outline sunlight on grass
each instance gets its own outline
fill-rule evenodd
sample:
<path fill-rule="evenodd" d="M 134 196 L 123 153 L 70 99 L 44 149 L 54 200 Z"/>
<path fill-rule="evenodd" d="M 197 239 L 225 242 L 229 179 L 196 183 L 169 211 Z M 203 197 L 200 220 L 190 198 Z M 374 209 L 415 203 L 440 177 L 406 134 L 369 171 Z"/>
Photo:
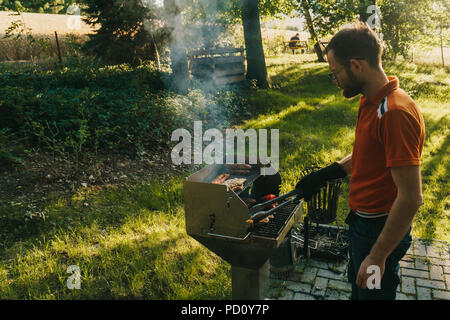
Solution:
<path fill-rule="evenodd" d="M 19 222 L 31 230 L 29 234 L 24 234 L 21 228 L 14 229 L 4 238 L 5 245 L 0 254 L 0 298 L 5 299 L 231 299 L 230 266 L 186 234 L 183 208 L 182 177 L 173 177 L 168 183 L 152 180 L 131 186 L 117 187 L 107 186 L 82 188 L 73 194 L 50 198 L 45 204 L 45 219 Z M 315 165 L 324 166 L 342 158 L 352 151 L 359 98 L 347 100 L 327 77 L 328 69 L 327 64 L 314 63 L 314 55 L 284 55 L 266 59 L 273 89 L 255 90 L 247 99 L 254 109 L 253 117 L 241 125 L 241 129 L 276 128 L 280 130 L 280 173 L 282 177 L 281 193 L 285 193 L 293 189 L 303 169 Z M 450 239 L 449 157 L 450 151 L 450 105 L 448 101 L 450 78 L 446 70 L 406 64 L 387 65 L 388 74 L 399 75 L 401 87 L 412 96 L 422 109 L 426 124 L 426 138 L 422 159 L 424 205 L 420 209 L 413 224 L 413 236 L 429 239 Z M 66 284 L 69 275 L 66 271 L 69 265 L 79 265 L 81 272 L 81 290 L 68 290 Z M 348 211 L 348 184 L 343 184 L 336 224 L 343 225 Z M 20 215 L 20 207 L 0 205 L 0 209 L 9 214 Z M 18 220 L 10 219 L 12 225 L 18 224 Z"/>
<path fill-rule="evenodd" d="M 59 299 L 130 298 L 155 299 L 187 299 L 230 298 L 229 266 L 185 234 L 183 208 L 179 197 L 182 179 L 178 178 L 163 186 L 154 181 L 129 189 L 122 188 L 94 193 L 86 192 L 90 196 L 82 197 L 82 201 L 89 201 L 92 212 L 101 211 L 105 201 L 112 203 L 121 201 L 124 193 L 138 199 L 144 199 L 144 194 L 151 189 L 154 193 L 147 193 L 147 200 L 139 202 L 128 202 L 117 210 L 126 212 L 120 224 L 111 221 L 106 217 L 93 221 L 88 225 L 79 224 L 67 230 L 60 229 L 46 239 L 26 248 L 19 247 L 5 252 L 7 258 L 0 261 L 0 298 Z M 68 265 L 78 265 L 81 270 L 81 290 L 67 290 L 66 281 L 69 276 L 66 272 Z M 159 205 L 172 199 L 179 199 L 158 210 L 144 208 Z"/>

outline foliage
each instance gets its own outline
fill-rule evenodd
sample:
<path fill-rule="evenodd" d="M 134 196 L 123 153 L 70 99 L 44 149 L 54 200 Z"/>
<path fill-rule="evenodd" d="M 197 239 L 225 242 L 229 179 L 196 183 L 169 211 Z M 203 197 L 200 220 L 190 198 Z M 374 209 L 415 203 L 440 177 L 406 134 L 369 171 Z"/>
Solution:
<path fill-rule="evenodd" d="M 153 63 L 147 63 L 137 68 L 132 68 L 128 65 L 120 65 L 112 67 L 98 67 L 95 63 L 89 64 L 75 63 L 60 70 L 50 71 L 35 71 L 31 66 L 16 70 L 7 70 L 5 66 L 0 76 L 0 127 L 9 130 L 4 132 L 1 140 L 23 139 L 23 144 L 29 147 L 33 145 L 52 151 L 57 154 L 71 155 L 78 159 L 89 152 L 112 152 L 123 153 L 134 156 L 146 149 L 168 144 L 173 130 L 182 127 L 192 128 L 193 120 L 203 120 L 214 126 L 225 126 L 237 115 L 243 112 L 244 105 L 236 93 L 224 91 L 206 94 L 199 90 L 193 90 L 186 96 L 178 95 L 164 89 L 169 74 L 158 72 Z M 4 154 L 9 155 L 10 147 L 4 147 Z"/>
<path fill-rule="evenodd" d="M 0 202 L 0 297 L 7 299 L 231 299 L 230 266 L 187 235 L 184 223 L 182 186 L 184 177 L 178 176 L 168 181 L 153 180 L 122 187 L 85 187 L 63 196 L 51 196 L 36 207 L 23 198 L 11 199 Z M 358 98 L 347 100 L 328 78 L 328 66 L 314 63 L 314 55 L 279 55 L 267 59 L 273 89 L 248 91 L 250 119 L 239 127 L 245 130 L 249 128 L 280 128 L 280 165 L 282 177 L 281 194 L 291 190 L 299 178 L 300 170 L 314 163 L 329 164 L 351 152 L 358 109 Z M 421 165 L 422 169 L 424 202 L 413 222 L 413 236 L 418 238 L 449 240 L 450 230 L 448 173 L 450 169 L 449 118 L 449 74 L 447 70 L 413 64 L 388 63 L 385 70 L 400 77 L 400 86 L 413 95 L 424 115 L 427 130 Z M 80 266 L 82 278 L 81 290 L 67 290 L 67 267 L 74 264 Z M 342 226 L 348 210 L 348 185 L 344 184 L 338 207 L 338 224 Z M 207 106 L 207 100 L 199 91 L 190 94 L 191 109 L 203 115 L 206 110 L 194 106 Z M 231 94 L 223 94 L 222 100 L 233 105 L 235 101 Z"/>
<path fill-rule="evenodd" d="M 86 7 L 83 12 L 87 15 L 85 22 L 93 26 L 100 26 L 85 44 L 84 48 L 87 53 L 93 54 L 101 59 L 105 64 L 112 64 L 129 63 L 136 66 L 143 60 L 157 60 L 159 55 L 157 51 L 167 39 L 167 31 L 158 21 L 158 8 L 151 3 L 147 2 L 145 4 L 140 0 L 82 0 Z"/>
<path fill-rule="evenodd" d="M 381 15 L 382 13 L 381 26 L 385 47 L 384 57 L 388 59 L 394 60 L 400 55 L 407 58 L 409 54 L 409 50 L 412 44 L 416 42 L 422 37 L 428 37 L 431 35 L 426 32 L 430 25 L 430 12 L 432 4 L 432 0 L 397 0 L 393 1 L 383 0 L 380 5 Z"/>
<path fill-rule="evenodd" d="M 71 5 L 76 3 L 76 0 L 0 0 L 0 10 L 8 11 L 31 12 L 46 13 L 61 14 L 65 14 L 67 9 Z"/>
<path fill-rule="evenodd" d="M 302 4 L 302 2 L 306 1 L 311 12 L 312 16 L 312 23 L 318 38 L 324 38 L 336 32 L 343 24 L 354 21 L 357 13 L 358 1 L 354 0 L 326 0 L 322 1 L 312 0 L 293 0 L 295 8 L 299 12 L 304 16 L 304 10 Z"/>

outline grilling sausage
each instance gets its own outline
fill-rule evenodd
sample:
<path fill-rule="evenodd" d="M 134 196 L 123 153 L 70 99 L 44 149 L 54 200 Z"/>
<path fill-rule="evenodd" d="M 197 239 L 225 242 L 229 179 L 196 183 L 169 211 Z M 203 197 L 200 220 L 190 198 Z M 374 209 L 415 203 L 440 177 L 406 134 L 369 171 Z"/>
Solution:
<path fill-rule="evenodd" d="M 210 183 L 215 184 L 221 184 L 225 182 L 225 180 L 229 178 L 230 176 L 230 174 L 222 174 L 220 175 Z"/>

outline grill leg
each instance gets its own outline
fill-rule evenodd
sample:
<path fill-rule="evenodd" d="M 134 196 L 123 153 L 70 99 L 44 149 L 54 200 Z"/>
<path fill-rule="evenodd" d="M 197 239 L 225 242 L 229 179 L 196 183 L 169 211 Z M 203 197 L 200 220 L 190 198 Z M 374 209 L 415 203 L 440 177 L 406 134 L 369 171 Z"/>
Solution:
<path fill-rule="evenodd" d="M 309 258 L 310 257 L 309 242 L 309 220 L 308 216 L 305 216 L 304 221 L 304 247 L 303 249 L 305 258 Z"/>
<path fill-rule="evenodd" d="M 264 265 L 258 269 L 250 269 L 232 266 L 231 268 L 232 276 L 232 300 L 263 300 L 267 291 L 269 284 L 269 263 L 267 260 Z"/>

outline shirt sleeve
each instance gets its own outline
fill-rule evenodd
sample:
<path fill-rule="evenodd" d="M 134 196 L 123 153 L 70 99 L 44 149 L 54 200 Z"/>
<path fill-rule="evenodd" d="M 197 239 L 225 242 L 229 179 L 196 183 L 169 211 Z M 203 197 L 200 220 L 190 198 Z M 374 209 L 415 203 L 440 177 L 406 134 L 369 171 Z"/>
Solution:
<path fill-rule="evenodd" d="M 391 110 L 385 113 L 381 120 L 381 135 L 385 151 L 386 161 L 386 167 L 395 167 L 413 165 L 420 165 L 420 153 L 421 129 L 420 125 L 416 119 L 406 111 L 395 109 L 397 110 Z"/>

